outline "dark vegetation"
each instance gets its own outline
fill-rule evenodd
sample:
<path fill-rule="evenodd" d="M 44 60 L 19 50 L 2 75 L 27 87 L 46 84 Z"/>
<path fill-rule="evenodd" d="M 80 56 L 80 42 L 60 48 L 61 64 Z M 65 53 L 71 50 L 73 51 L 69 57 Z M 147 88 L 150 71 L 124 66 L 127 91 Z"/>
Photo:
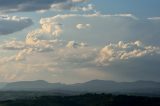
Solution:
<path fill-rule="evenodd" d="M 0 102 L 0 106 L 160 106 L 160 98 L 156 97 L 151 97 L 133 96 L 121 95 L 103 94 L 83 94 L 85 95 L 69 96 L 50 96 L 34 97 L 26 99 L 20 99 L 14 100 L 2 101 Z"/>

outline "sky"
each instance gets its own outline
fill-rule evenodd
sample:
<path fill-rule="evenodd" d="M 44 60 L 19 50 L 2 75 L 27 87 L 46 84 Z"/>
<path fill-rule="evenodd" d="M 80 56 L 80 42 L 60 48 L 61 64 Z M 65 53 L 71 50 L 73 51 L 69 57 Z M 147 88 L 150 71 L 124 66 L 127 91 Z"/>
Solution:
<path fill-rule="evenodd" d="M 3 82 L 24 81 L 37 80 L 45 80 L 49 82 L 76 83 L 97 79 L 105 80 L 124 81 L 132 81 L 143 80 L 160 81 L 160 29 L 159 31 L 160 25 L 160 0 L 0 0 L 0 81 Z"/>

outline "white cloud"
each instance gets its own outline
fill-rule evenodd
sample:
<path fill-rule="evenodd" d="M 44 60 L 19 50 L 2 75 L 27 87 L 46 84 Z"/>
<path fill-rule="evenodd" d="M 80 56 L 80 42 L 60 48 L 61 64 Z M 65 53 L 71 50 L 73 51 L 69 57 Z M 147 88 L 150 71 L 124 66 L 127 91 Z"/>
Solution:
<path fill-rule="evenodd" d="M 59 36 L 62 32 L 62 24 L 58 24 L 53 21 L 54 22 L 43 21 L 43 24 L 41 21 L 41 28 L 34 30 L 28 33 L 28 35 L 26 37 L 26 44 L 30 45 L 34 45 L 38 44 L 42 41 L 43 42 L 45 40 L 54 39 L 54 38 Z"/>
<path fill-rule="evenodd" d="M 89 4 L 85 6 L 78 6 L 80 7 L 72 6 L 73 7 L 69 10 L 76 11 L 85 11 L 83 12 L 90 11 L 94 11 L 95 10 L 95 6 L 93 4 Z"/>
<path fill-rule="evenodd" d="M 160 17 L 151 17 L 149 18 L 146 19 L 153 20 L 160 20 Z"/>
<path fill-rule="evenodd" d="M 20 12 L 24 12 L 37 11 L 41 11 L 39 12 L 45 11 L 50 9 L 54 9 L 58 8 L 69 10 L 73 7 L 72 6 L 76 8 L 77 6 L 78 8 L 79 4 L 81 4 L 88 1 L 89 0 L 44 0 L 46 1 L 42 0 L 36 0 L 32 1 L 28 0 L 15 0 L 9 1 L 11 0 L 7 0 L 3 1 L 0 1 L 0 14 L 5 13 Z"/>
<path fill-rule="evenodd" d="M 20 50 L 25 48 L 25 43 L 22 41 L 10 40 L 12 41 L 7 41 L 2 44 L 1 47 L 2 49 L 11 50 Z"/>
<path fill-rule="evenodd" d="M 131 14 L 112 14 L 114 15 L 110 14 L 109 15 L 107 14 L 102 14 L 98 12 L 91 14 L 61 14 L 51 17 L 47 18 L 43 18 L 39 21 L 43 23 L 43 21 L 48 21 L 46 20 L 50 21 L 53 20 L 51 21 L 61 19 L 71 18 L 76 17 L 74 18 L 79 17 L 85 17 L 89 18 L 96 17 L 103 17 L 108 18 L 112 17 L 110 18 L 117 17 L 123 17 L 121 18 L 126 17 L 127 17 L 135 19 L 136 19 L 138 18 Z"/>
<path fill-rule="evenodd" d="M 57 11 L 65 10 L 78 11 L 93 11 L 95 8 L 96 7 L 92 4 L 90 4 L 82 6 L 78 6 L 75 4 L 71 2 L 67 2 L 69 3 L 59 3 L 51 5 L 51 9 L 54 10 L 59 10 Z"/>
<path fill-rule="evenodd" d="M 77 24 L 76 27 L 78 29 L 86 29 L 91 27 L 91 25 L 89 24 Z"/>
<path fill-rule="evenodd" d="M 52 4 L 51 7 L 53 10 L 59 10 L 57 11 L 66 10 L 71 10 L 76 7 L 70 2 L 67 3 L 62 3 Z"/>
<path fill-rule="evenodd" d="M 24 17 L 11 16 L 5 15 L 1 15 L 0 18 L 0 35 L 5 35 L 9 34 L 22 30 L 27 27 L 33 24 L 32 20 L 30 18 Z"/>
<path fill-rule="evenodd" d="M 117 44 L 110 44 L 101 49 L 98 57 L 96 60 L 97 63 L 100 64 L 105 65 L 109 65 L 111 62 L 119 60 L 127 60 L 131 58 L 137 58 L 142 57 L 147 55 L 151 55 L 159 53 L 160 49 L 159 47 L 149 46 L 145 46 L 139 41 L 132 42 L 128 43 L 125 43 L 121 41 Z"/>
<path fill-rule="evenodd" d="M 90 11 L 95 9 L 95 6 L 92 4 L 88 4 L 88 5 L 81 8 L 83 11 Z"/>

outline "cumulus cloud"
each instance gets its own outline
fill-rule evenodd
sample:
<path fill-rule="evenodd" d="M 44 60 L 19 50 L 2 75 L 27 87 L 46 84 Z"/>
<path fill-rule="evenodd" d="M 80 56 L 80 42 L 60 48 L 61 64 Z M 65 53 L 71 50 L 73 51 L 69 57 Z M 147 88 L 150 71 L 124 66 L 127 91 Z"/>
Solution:
<path fill-rule="evenodd" d="M 56 23 L 54 21 L 50 21 L 46 20 L 48 21 L 44 21 L 42 22 L 41 20 L 41 28 L 34 30 L 28 33 L 28 35 L 26 37 L 26 44 L 31 45 L 39 44 L 42 40 L 43 43 L 43 40 L 47 40 L 52 39 L 58 36 L 62 33 L 62 24 Z"/>
<path fill-rule="evenodd" d="M 159 53 L 160 49 L 159 47 L 149 46 L 145 46 L 139 41 L 132 42 L 128 43 L 125 43 L 121 41 L 117 44 L 110 44 L 106 46 L 100 50 L 99 56 L 96 61 L 97 62 L 100 64 L 104 65 L 108 65 L 109 64 L 113 61 L 120 60 L 127 60 L 131 58 L 135 58 L 142 57 L 147 55 L 151 55 Z"/>
<path fill-rule="evenodd" d="M 32 20 L 30 18 L 24 17 L 11 16 L 5 15 L 1 15 L 0 18 L 0 35 L 5 35 L 13 33 L 21 30 L 33 24 Z"/>

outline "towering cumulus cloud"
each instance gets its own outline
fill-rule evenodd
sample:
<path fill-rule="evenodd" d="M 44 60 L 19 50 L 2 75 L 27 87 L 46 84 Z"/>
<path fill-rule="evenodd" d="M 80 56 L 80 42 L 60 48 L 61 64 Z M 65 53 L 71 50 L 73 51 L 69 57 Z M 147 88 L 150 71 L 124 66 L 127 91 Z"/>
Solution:
<path fill-rule="evenodd" d="M 55 37 L 59 36 L 61 34 L 62 30 L 62 24 L 58 23 L 54 20 L 47 19 L 42 19 L 41 22 L 40 20 L 41 28 L 34 30 L 28 33 L 27 37 L 26 38 L 26 44 L 31 45 L 37 44 L 38 43 L 43 40 L 49 39 L 53 39 Z"/>

